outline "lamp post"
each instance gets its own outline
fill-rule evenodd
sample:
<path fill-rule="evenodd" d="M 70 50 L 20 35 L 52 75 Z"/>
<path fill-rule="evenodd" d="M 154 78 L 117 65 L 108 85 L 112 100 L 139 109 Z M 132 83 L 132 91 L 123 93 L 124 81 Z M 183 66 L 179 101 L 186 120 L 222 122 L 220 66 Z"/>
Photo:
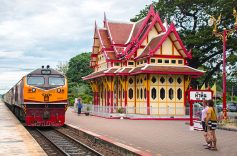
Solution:
<path fill-rule="evenodd" d="M 226 48 L 227 36 L 229 36 L 237 30 L 237 12 L 234 8 L 233 10 L 233 15 L 235 18 L 234 28 L 230 29 L 228 29 L 224 28 L 222 32 L 218 32 L 217 30 L 217 26 L 220 24 L 221 18 L 221 13 L 220 15 L 217 20 L 216 20 L 214 16 L 211 16 L 208 22 L 209 27 L 210 26 L 214 25 L 213 30 L 213 34 L 217 37 L 218 37 L 222 40 L 223 44 L 223 79 L 222 83 L 223 87 L 223 119 L 225 120 L 227 119 L 226 102 Z"/>

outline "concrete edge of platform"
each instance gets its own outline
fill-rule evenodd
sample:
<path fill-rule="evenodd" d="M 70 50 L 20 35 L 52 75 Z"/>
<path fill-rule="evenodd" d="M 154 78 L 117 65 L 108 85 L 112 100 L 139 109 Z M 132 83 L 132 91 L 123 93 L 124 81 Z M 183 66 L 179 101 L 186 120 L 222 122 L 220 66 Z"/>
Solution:
<path fill-rule="evenodd" d="M 6 103 L 0 100 L 0 104 L 1 103 L 6 106 L 6 110 L 9 114 L 11 120 L 12 118 L 14 121 L 14 125 L 19 133 L 20 133 L 20 136 L 24 139 L 24 144 L 26 145 L 20 149 L 24 150 L 22 149 L 25 148 L 26 148 L 29 154 L 29 155 L 33 155 L 38 156 L 38 155 L 42 156 L 47 155 L 43 149 L 38 143 L 33 136 L 29 133 L 25 127 L 18 119 L 9 108 Z M 25 142 L 26 141 L 28 141 L 30 140 L 30 141 L 28 146 L 28 142 Z M 11 125 L 10 127 L 12 127 Z M 14 153 L 13 155 L 15 155 Z M 27 153 L 26 155 L 28 155 Z M 18 156 L 18 153 L 17 154 Z"/>
<path fill-rule="evenodd" d="M 124 144 L 119 142 L 113 141 L 113 140 L 101 135 L 95 133 L 87 130 L 83 129 L 71 124 L 66 124 L 64 125 L 69 126 L 71 127 L 79 130 L 84 132 L 85 133 L 86 133 L 93 136 L 94 137 L 96 137 L 104 141 L 109 142 L 109 143 L 124 149 L 130 151 L 135 154 L 138 155 L 147 156 L 151 156 L 152 154 L 148 152 L 140 150 Z"/>
<path fill-rule="evenodd" d="M 190 118 L 176 117 L 172 118 L 168 117 L 131 117 L 125 116 L 121 119 L 135 120 L 175 120 L 186 121 L 190 120 Z M 92 116 L 103 118 L 108 119 L 120 119 L 122 118 L 121 117 L 105 116 L 98 115 L 94 114 L 89 114 Z M 193 120 L 197 120 L 199 118 L 193 118 Z"/>

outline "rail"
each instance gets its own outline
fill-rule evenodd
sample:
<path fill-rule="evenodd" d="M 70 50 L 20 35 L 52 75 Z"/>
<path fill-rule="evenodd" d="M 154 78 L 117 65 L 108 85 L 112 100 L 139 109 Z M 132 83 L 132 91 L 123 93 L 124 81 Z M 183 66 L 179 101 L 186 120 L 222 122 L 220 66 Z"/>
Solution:
<path fill-rule="evenodd" d="M 101 154 L 90 147 L 84 144 L 68 135 L 61 132 L 56 129 L 51 129 L 43 130 L 37 129 L 37 131 L 49 141 L 60 151 L 65 155 L 67 156 L 76 155 L 81 155 L 95 156 L 100 156 L 103 154 Z"/>

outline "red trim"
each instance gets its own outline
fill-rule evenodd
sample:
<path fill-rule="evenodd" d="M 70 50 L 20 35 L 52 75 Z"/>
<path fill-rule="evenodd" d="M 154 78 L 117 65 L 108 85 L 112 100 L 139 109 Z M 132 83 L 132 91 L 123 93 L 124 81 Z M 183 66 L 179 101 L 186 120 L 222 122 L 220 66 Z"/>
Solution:
<path fill-rule="evenodd" d="M 110 44 L 114 46 L 126 47 L 128 44 L 118 44 L 114 43 L 116 44 Z"/>
<path fill-rule="evenodd" d="M 166 58 L 178 58 L 185 59 L 181 56 L 175 55 L 154 55 L 151 57 L 155 57 Z"/>
<path fill-rule="evenodd" d="M 180 120 L 188 121 L 191 119 L 189 118 L 184 118 L 180 117 L 179 119 L 179 117 L 175 118 L 167 118 L 169 117 L 161 118 L 162 117 L 158 118 L 154 117 L 142 118 L 133 118 L 129 117 L 126 119 L 133 120 L 175 120 L 179 121 Z M 194 120 L 198 120 L 198 118 L 193 118 Z"/>
<path fill-rule="evenodd" d="M 97 54 L 92 53 L 91 56 L 92 57 L 97 57 L 99 55 Z"/>
<path fill-rule="evenodd" d="M 142 73 L 157 74 L 163 74 L 167 75 L 167 74 L 182 75 L 194 75 L 201 76 L 205 73 L 195 72 L 170 72 L 156 71 L 145 70 L 141 70 L 135 73 L 131 73 L 131 75 L 139 74 Z"/>
<path fill-rule="evenodd" d="M 106 60 L 106 62 L 122 62 L 122 60 Z"/>

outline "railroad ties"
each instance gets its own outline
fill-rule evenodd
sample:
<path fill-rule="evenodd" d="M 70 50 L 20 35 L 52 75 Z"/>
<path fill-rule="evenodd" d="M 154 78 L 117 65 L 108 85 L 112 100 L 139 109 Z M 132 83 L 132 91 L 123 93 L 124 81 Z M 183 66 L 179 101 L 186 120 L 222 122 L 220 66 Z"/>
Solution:
<path fill-rule="evenodd" d="M 51 128 L 44 129 L 46 128 L 42 129 L 37 129 L 38 132 L 45 138 L 55 146 L 63 155 L 70 156 L 85 156 L 83 155 L 90 156 L 95 156 L 102 155 L 88 146 L 84 144 L 62 132 L 55 130 L 57 129 Z"/>

